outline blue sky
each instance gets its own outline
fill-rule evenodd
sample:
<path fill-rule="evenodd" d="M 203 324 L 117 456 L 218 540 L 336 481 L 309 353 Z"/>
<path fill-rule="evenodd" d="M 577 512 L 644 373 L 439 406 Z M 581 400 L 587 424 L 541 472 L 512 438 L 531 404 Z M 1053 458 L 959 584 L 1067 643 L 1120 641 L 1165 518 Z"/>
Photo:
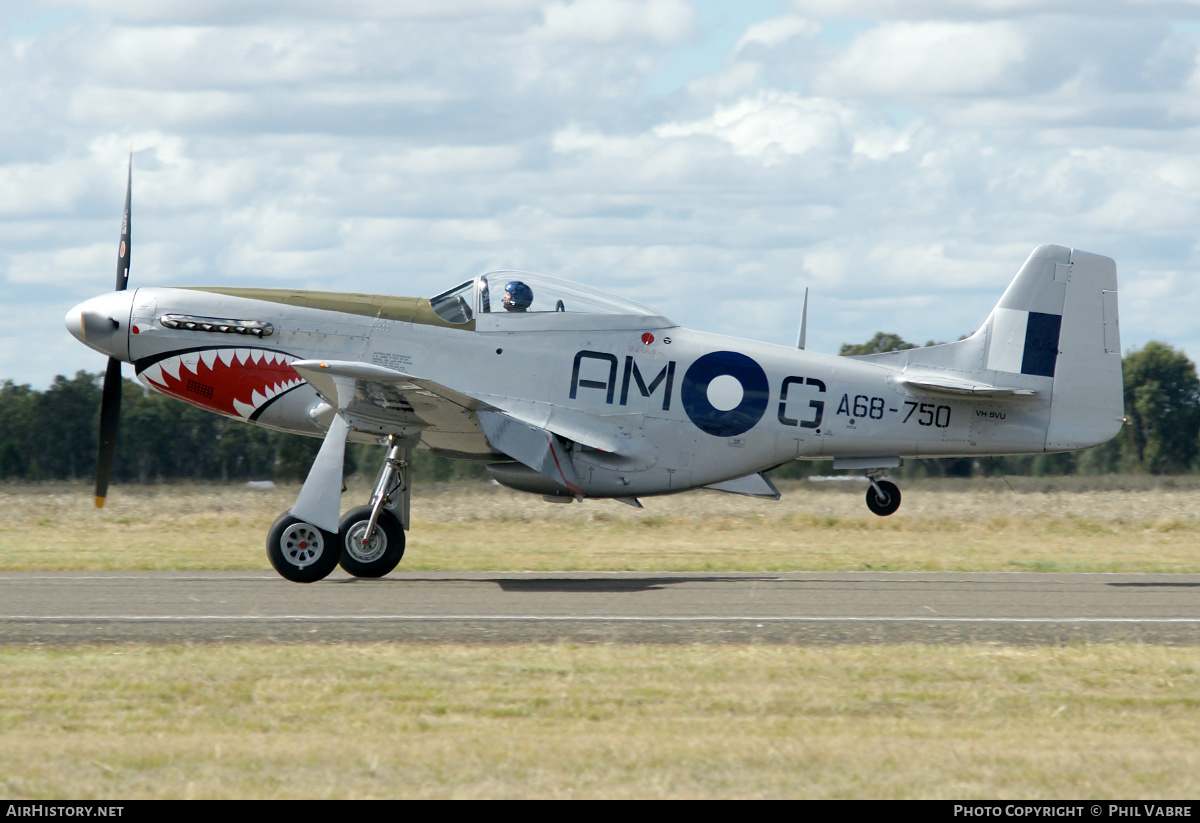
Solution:
<path fill-rule="evenodd" d="M 804 287 L 811 288 L 809 348 L 829 352 L 885 329 L 916 343 L 953 339 L 976 329 L 1031 249 L 1044 242 L 1073 246 L 1116 258 L 1121 286 L 1122 340 L 1127 349 L 1157 338 L 1200 357 L 1197 227 L 1200 223 L 1200 3 L 1055 0 L 775 0 L 749 3 L 712 0 L 347 0 L 335 7 L 316 0 L 58 0 L 0 6 L 0 289 L 9 317 L 0 335 L 0 378 L 44 388 L 56 375 L 103 368 L 102 360 L 67 335 L 61 317 L 76 302 L 112 287 L 127 152 L 134 147 L 133 285 L 241 284 L 429 295 L 490 268 L 521 268 L 581 281 L 632 297 L 691 327 L 790 345 L 794 342 Z"/>

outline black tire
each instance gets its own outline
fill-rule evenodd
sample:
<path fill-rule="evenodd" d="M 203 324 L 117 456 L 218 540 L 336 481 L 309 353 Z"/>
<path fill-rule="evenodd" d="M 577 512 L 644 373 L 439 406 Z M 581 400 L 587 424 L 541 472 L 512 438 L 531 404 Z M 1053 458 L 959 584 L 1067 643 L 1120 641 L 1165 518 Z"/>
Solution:
<path fill-rule="evenodd" d="M 901 500 L 900 491 L 896 485 L 888 481 L 878 481 L 879 489 L 883 494 L 882 498 L 877 494 L 874 487 L 868 489 L 866 496 L 867 505 L 871 512 L 880 516 L 887 516 L 892 514 L 900 508 Z"/>
<path fill-rule="evenodd" d="M 267 539 L 267 552 L 270 563 L 279 574 L 292 582 L 309 583 L 318 581 L 329 575 L 337 565 L 340 555 L 338 536 L 296 518 L 286 511 L 275 522 L 269 531 Z"/>
<path fill-rule="evenodd" d="M 395 568 L 403 557 L 405 549 L 405 533 L 397 517 L 389 509 L 381 509 L 373 538 L 367 547 L 361 546 L 361 536 L 370 522 L 371 506 L 360 506 L 349 511 L 341 519 L 339 526 L 340 565 L 347 573 L 360 578 L 377 578 L 385 576 Z"/>

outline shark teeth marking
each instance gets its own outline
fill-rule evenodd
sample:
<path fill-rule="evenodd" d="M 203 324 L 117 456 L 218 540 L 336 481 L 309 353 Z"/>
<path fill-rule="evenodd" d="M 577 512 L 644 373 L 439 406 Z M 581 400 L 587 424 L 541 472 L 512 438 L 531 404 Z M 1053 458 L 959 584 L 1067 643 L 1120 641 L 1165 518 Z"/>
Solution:
<path fill-rule="evenodd" d="M 152 382 L 161 386 L 165 386 L 166 382 L 162 374 L 162 368 L 160 363 L 155 363 L 141 372 L 138 376 L 147 381 Z"/>
<path fill-rule="evenodd" d="M 189 352 L 179 356 L 179 363 L 185 368 L 193 374 L 198 374 L 198 365 L 200 361 L 200 356 L 198 352 Z"/>
<path fill-rule="evenodd" d="M 146 367 L 137 377 L 146 385 L 191 403 L 228 415 L 248 419 L 281 394 L 300 386 L 305 382 L 289 365 L 296 357 L 268 349 L 227 347 L 172 354 Z"/>
<path fill-rule="evenodd" d="M 243 404 L 239 401 L 235 401 L 235 407 L 246 417 L 262 408 L 265 404 L 305 382 L 299 378 L 287 379 L 265 388 L 262 392 L 256 391 L 252 393 L 251 405 Z"/>
<path fill-rule="evenodd" d="M 268 399 L 274 398 L 299 385 L 303 381 L 298 378 L 294 378 L 285 380 L 276 384 L 269 390 Z"/>

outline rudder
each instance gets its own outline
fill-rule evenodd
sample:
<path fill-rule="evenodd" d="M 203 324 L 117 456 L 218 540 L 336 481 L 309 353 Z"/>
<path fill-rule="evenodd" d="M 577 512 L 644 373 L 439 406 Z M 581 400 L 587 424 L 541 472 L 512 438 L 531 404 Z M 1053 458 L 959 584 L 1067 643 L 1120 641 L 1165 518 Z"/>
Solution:
<path fill-rule="evenodd" d="M 1122 368 L 1117 305 L 1116 264 L 1111 258 L 1071 249 L 1069 263 L 1057 266 L 1066 283 L 1050 418 L 1046 441 L 1046 451 L 1074 450 L 1101 444 L 1115 436 L 1122 426 L 1124 417 Z"/>

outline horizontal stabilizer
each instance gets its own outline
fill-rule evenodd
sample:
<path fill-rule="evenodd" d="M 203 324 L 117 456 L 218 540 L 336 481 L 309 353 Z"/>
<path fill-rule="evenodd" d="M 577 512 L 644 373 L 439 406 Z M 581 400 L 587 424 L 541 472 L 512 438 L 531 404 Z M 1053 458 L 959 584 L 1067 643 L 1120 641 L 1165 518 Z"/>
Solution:
<path fill-rule="evenodd" d="M 949 394 L 991 397 L 1022 396 L 1032 396 L 1036 394 L 1035 390 L 1029 388 L 993 385 L 976 380 L 968 380 L 942 375 L 914 375 L 906 374 L 900 379 L 903 383 L 917 389 Z"/>

